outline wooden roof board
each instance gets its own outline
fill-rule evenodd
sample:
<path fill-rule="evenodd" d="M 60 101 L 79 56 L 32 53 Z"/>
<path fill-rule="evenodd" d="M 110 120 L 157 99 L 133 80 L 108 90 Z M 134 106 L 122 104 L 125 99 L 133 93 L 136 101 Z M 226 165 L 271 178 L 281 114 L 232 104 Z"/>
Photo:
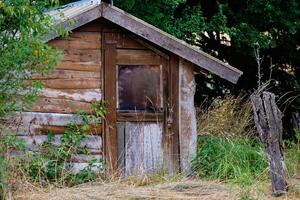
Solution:
<path fill-rule="evenodd" d="M 60 23 L 68 30 L 72 30 L 90 22 L 98 18 L 102 17 L 139 36 L 189 61 L 198 66 L 211 72 L 212 73 L 233 83 L 237 82 L 239 78 L 243 73 L 239 70 L 202 51 L 171 35 L 127 13 L 120 9 L 102 2 L 102 3 L 92 1 L 92 4 L 89 4 L 88 10 L 86 4 L 80 4 L 72 10 L 76 12 L 70 12 L 70 8 L 67 8 L 70 16 L 64 16 L 65 20 Z M 48 41 L 54 38 L 58 35 L 52 34 L 45 39 Z M 83 11 L 78 13 L 78 6 L 81 7 L 80 11 Z M 75 23 L 69 23 L 71 19 Z M 63 8 L 60 12 L 64 12 Z"/>

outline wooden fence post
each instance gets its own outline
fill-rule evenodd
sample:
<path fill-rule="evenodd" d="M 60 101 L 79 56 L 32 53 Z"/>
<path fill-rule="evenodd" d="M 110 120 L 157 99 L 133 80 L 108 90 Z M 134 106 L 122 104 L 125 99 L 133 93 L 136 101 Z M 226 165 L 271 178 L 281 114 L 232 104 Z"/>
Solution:
<path fill-rule="evenodd" d="M 260 136 L 260 138 L 264 145 L 268 156 L 270 169 L 270 173 L 272 184 L 273 196 L 280 196 L 284 194 L 288 191 L 288 187 L 286 179 L 286 169 L 284 161 L 284 155 L 281 147 L 282 139 L 282 134 L 283 130 L 282 125 L 282 114 L 276 104 L 275 99 L 275 94 L 268 92 L 264 92 L 261 94 L 255 94 L 251 95 L 251 100 L 253 108 L 255 124 Z"/>

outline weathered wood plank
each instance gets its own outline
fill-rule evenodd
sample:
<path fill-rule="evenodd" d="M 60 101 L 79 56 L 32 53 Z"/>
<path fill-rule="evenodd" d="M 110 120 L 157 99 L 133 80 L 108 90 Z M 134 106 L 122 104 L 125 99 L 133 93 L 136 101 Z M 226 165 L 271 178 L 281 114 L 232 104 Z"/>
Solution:
<path fill-rule="evenodd" d="M 63 70 L 59 70 L 57 69 L 52 71 L 48 74 L 43 76 L 37 74 L 32 76 L 32 79 L 35 80 L 40 80 L 57 79 L 68 79 L 81 78 L 85 78 L 100 79 L 100 71 L 99 73 L 83 71 L 64 70 Z"/>
<path fill-rule="evenodd" d="M 117 125 L 118 144 L 118 168 L 120 171 L 120 172 L 124 173 L 125 165 L 125 123 L 123 122 L 118 122 Z"/>
<path fill-rule="evenodd" d="M 117 170 L 117 161 L 118 157 L 117 146 L 117 135 L 116 124 L 117 120 L 116 115 L 116 53 L 117 55 L 116 48 L 116 43 L 105 43 L 104 58 L 105 62 L 104 79 L 105 84 L 104 85 L 104 93 L 106 102 L 109 102 L 107 106 L 107 111 L 108 113 L 106 117 L 105 123 L 105 140 L 104 138 L 105 144 L 105 159 L 109 165 L 107 170 L 113 171 Z"/>
<path fill-rule="evenodd" d="M 42 91 L 39 95 L 40 97 L 49 98 L 54 98 L 70 100 L 86 102 L 90 102 L 99 101 L 102 99 L 102 93 L 100 89 L 59 89 L 61 90 L 46 88 L 42 90 Z"/>
<path fill-rule="evenodd" d="M 99 49 L 95 50 L 89 50 L 73 49 L 69 49 L 62 52 L 64 53 L 64 57 L 63 57 L 62 61 L 67 62 L 65 61 L 74 62 L 94 62 L 100 64 L 101 62 L 101 52 Z"/>
<path fill-rule="evenodd" d="M 46 135 L 34 135 L 32 136 L 17 136 L 17 137 L 26 141 L 27 148 L 30 150 L 37 149 L 39 145 L 40 145 L 47 141 L 48 140 L 48 136 Z M 101 136 L 87 136 L 89 137 L 80 144 L 81 147 L 85 147 L 88 149 L 101 149 L 102 147 L 102 140 Z M 54 144 L 52 145 L 59 145 L 61 140 L 62 135 L 55 135 L 52 143 Z"/>
<path fill-rule="evenodd" d="M 57 48 L 65 50 L 74 49 L 100 49 L 101 47 L 101 36 L 100 32 L 80 32 L 76 31 L 71 33 L 70 34 L 68 37 L 64 38 L 59 38 L 52 40 L 48 42 L 49 45 Z"/>
<path fill-rule="evenodd" d="M 42 80 L 42 82 L 46 88 L 57 89 L 97 89 L 101 88 L 101 81 L 98 79 L 52 79 L 50 80 Z"/>
<path fill-rule="evenodd" d="M 285 160 L 284 155 L 282 149 L 282 135 L 283 131 L 282 122 L 282 114 L 276 104 L 275 97 L 274 93 L 264 92 L 263 91 L 262 95 L 256 94 L 251 95 L 251 99 L 254 113 L 254 120 L 261 139 L 265 147 L 269 159 L 270 171 L 272 184 L 273 196 L 280 196 L 287 193 L 288 189 L 287 178 L 287 174 L 285 165 L 284 160 Z"/>
<path fill-rule="evenodd" d="M 34 112 L 38 112 L 55 113 L 76 113 L 82 110 L 88 113 L 92 113 L 92 110 L 91 103 L 76 101 L 66 99 L 48 98 L 40 97 L 33 107 L 32 108 L 31 110 Z"/>
<path fill-rule="evenodd" d="M 117 116 L 118 121 L 127 122 L 125 121 L 132 122 L 162 122 L 164 119 L 164 114 L 163 112 L 153 113 L 125 113 L 119 112 L 118 111 Z"/>
<path fill-rule="evenodd" d="M 100 73 L 101 67 L 101 63 L 97 63 L 93 61 L 81 62 L 65 61 L 60 61 L 56 67 L 56 69 L 67 70 L 85 71 L 96 72 Z"/>
<path fill-rule="evenodd" d="M 169 80 L 168 92 L 169 96 L 168 96 L 170 104 L 169 107 L 169 115 L 166 120 L 167 128 L 164 143 L 166 147 L 166 167 L 170 175 L 178 173 L 180 168 L 179 165 L 180 161 L 179 148 L 179 106 L 179 62 L 179 57 L 174 54 L 170 56 L 169 65 L 170 65 Z"/>
<path fill-rule="evenodd" d="M 180 121 L 179 129 L 180 151 L 180 164 L 182 172 L 187 175 L 191 172 L 191 162 L 196 154 L 197 139 L 196 120 L 196 115 L 194 103 L 194 99 L 196 84 L 195 85 L 193 65 L 190 63 L 180 58 L 179 65 L 179 81 L 180 87 L 179 91 L 180 97 L 180 109 L 179 113 Z"/>
<path fill-rule="evenodd" d="M 42 125 L 30 124 L 23 125 L 20 121 L 12 121 L 15 123 L 7 123 L 5 124 L 5 128 L 2 130 L 4 134 L 12 134 L 18 136 L 29 136 L 39 134 L 40 132 L 39 130 L 43 127 Z"/>
<path fill-rule="evenodd" d="M 171 35 L 166 33 L 151 25 L 117 8 L 104 3 L 101 4 L 102 10 L 102 17 L 128 30 L 149 41 L 154 43 L 175 54 L 180 56 L 201 67 L 235 84 L 242 73 L 241 71 L 227 64 L 192 46 L 178 39 Z"/>
<path fill-rule="evenodd" d="M 125 175 L 129 176 L 132 175 L 145 175 L 157 171 L 162 170 L 163 164 L 163 152 L 162 135 L 163 129 L 161 123 L 136 123 L 126 122 L 125 127 Z"/>
<path fill-rule="evenodd" d="M 105 33 L 105 40 L 108 42 L 112 41 L 116 41 L 117 43 L 117 48 L 122 49 L 136 49 L 146 50 L 147 48 L 143 45 L 135 40 L 128 36 L 128 34 L 124 33 Z"/>
<path fill-rule="evenodd" d="M 28 125 L 33 125 L 31 124 L 39 125 L 60 126 L 66 126 L 69 122 L 73 121 L 77 123 L 78 124 L 82 124 L 82 120 L 79 116 L 72 114 L 49 113 L 28 112 L 21 112 L 23 113 L 18 113 L 14 115 L 14 116 L 7 119 L 7 123 L 9 124 Z"/>
<path fill-rule="evenodd" d="M 67 130 L 67 127 L 65 126 L 58 126 L 44 125 L 28 124 L 24 125 L 20 124 L 7 124 L 4 130 L 2 131 L 5 133 L 12 133 L 17 136 L 25 136 L 40 135 L 44 135 L 50 133 L 57 135 L 62 134 Z M 96 127 L 92 125 L 90 125 L 89 133 L 92 135 L 101 135 L 102 133 L 102 129 L 101 125 Z"/>
<path fill-rule="evenodd" d="M 160 56 L 149 50 L 134 50 L 122 49 L 118 49 L 117 52 L 117 64 L 121 64 L 126 65 L 126 64 L 131 65 L 160 65 L 161 63 L 161 61 Z"/>

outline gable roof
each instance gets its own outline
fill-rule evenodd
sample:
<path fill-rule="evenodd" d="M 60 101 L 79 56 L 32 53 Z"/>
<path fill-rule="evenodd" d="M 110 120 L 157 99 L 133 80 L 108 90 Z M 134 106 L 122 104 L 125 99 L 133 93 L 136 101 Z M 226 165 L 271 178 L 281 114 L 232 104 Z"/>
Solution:
<path fill-rule="evenodd" d="M 183 41 L 178 39 L 171 35 L 127 13 L 122 10 L 98 0 L 84 0 L 67 5 L 47 13 L 52 16 L 55 24 L 63 25 L 68 31 L 72 30 L 88 23 L 101 17 L 116 24 L 125 29 L 169 51 L 193 63 L 198 66 L 207 70 L 233 83 L 237 82 L 239 78 L 243 73 L 239 70 L 229 65 L 191 45 L 190 45 Z M 47 36 L 46 41 L 53 39 L 59 35 L 53 33 Z"/>

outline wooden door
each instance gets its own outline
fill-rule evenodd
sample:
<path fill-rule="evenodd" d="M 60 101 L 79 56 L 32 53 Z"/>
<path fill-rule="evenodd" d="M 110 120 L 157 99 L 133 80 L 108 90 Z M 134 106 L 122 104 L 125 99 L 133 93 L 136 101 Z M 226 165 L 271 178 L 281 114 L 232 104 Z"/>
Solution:
<path fill-rule="evenodd" d="M 121 33 L 104 33 L 104 85 L 105 99 L 108 105 L 108 113 L 106 121 L 105 140 L 106 159 L 111 165 L 112 169 L 119 169 L 127 175 L 143 174 L 157 171 L 162 169 L 165 161 L 165 147 L 164 143 L 167 131 L 167 123 L 166 119 L 170 118 L 169 111 L 170 102 L 168 97 L 169 89 L 168 79 L 169 69 L 169 63 L 167 58 L 148 48 L 140 44 L 135 43 Z"/>

